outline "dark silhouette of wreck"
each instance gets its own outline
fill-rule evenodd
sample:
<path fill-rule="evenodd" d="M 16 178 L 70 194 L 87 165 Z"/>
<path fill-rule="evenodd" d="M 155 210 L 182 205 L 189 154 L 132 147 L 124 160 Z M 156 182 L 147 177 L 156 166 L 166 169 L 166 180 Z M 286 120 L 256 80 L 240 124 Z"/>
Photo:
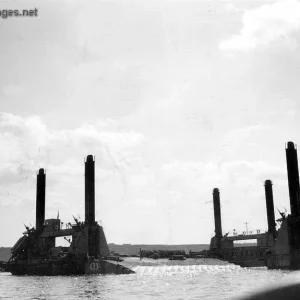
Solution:
<path fill-rule="evenodd" d="M 280 212 L 281 218 L 276 221 L 280 224 L 280 228 L 276 231 L 276 224 L 274 212 L 274 208 L 272 186 L 271 180 L 265 180 L 265 189 L 268 227 L 268 231 L 264 233 L 249 234 L 245 232 L 241 235 L 228 236 L 228 234 L 222 235 L 219 189 L 215 188 L 213 193 L 215 228 L 215 235 L 211 240 L 209 251 L 204 251 L 206 256 L 219 258 L 245 267 L 266 266 L 271 269 L 281 269 L 300 270 L 300 198 L 299 175 L 297 154 L 297 150 L 293 142 L 287 142 L 286 155 L 290 204 L 291 213 L 287 215 L 284 213 Z M 251 239 L 257 239 L 257 246 L 234 247 L 234 241 L 245 240 Z"/>
<path fill-rule="evenodd" d="M 26 226 L 26 231 L 11 250 L 12 255 L 9 261 L 6 265 L 6 270 L 15 275 L 60 275 L 83 274 L 129 274 L 134 272 L 118 263 L 110 262 L 102 258 L 110 254 L 103 229 L 95 220 L 95 162 L 92 155 L 88 155 L 85 164 L 85 221 L 81 222 L 74 218 L 75 224 L 68 223 L 68 228 L 63 229 L 58 215 L 56 219 L 49 219 L 45 220 L 45 197 L 46 175 L 44 169 L 40 169 L 37 176 L 36 211 L 36 226 L 32 228 Z M 72 236 L 69 247 L 55 247 L 55 241 L 56 237 Z"/>

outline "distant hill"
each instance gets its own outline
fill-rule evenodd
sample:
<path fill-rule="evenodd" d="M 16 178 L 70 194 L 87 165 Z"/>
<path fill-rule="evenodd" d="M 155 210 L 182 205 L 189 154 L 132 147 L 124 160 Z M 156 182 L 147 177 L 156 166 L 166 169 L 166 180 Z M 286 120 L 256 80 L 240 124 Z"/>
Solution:
<path fill-rule="evenodd" d="M 154 245 L 136 244 L 138 245 L 126 244 L 119 245 L 117 244 L 111 243 L 109 244 L 108 244 L 110 251 L 114 251 L 120 254 L 134 255 L 138 255 L 141 247 L 144 250 L 184 250 L 187 254 L 190 250 L 196 252 L 210 248 L 208 244 L 197 244 L 175 245 L 161 245 L 163 244 Z"/>
<path fill-rule="evenodd" d="M 0 261 L 8 261 L 11 256 L 10 250 L 12 249 L 9 247 L 0 247 Z"/>

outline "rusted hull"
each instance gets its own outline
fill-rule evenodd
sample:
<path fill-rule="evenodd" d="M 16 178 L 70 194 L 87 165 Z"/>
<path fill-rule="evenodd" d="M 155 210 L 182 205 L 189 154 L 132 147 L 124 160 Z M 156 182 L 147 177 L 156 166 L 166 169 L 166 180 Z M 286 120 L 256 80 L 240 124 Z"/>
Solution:
<path fill-rule="evenodd" d="M 265 261 L 266 265 L 269 269 L 281 269 L 296 270 L 300 270 L 300 257 L 297 255 L 282 254 L 278 255 L 271 255 L 267 257 L 266 257 Z"/>
<path fill-rule="evenodd" d="M 261 260 L 245 261 L 228 261 L 231 263 L 238 265 L 242 267 L 249 267 L 247 268 L 254 267 L 265 267 L 265 263 L 263 259 Z"/>
<path fill-rule="evenodd" d="M 6 268 L 6 271 L 10 272 L 14 275 L 30 275 L 49 276 L 66 275 L 70 275 L 109 274 L 131 274 L 136 273 L 120 264 L 114 264 L 110 262 L 103 260 L 92 260 L 81 263 L 69 262 L 66 264 L 59 262 L 52 261 L 52 262 L 26 263 L 19 263 L 15 262 L 9 263 Z"/>
<path fill-rule="evenodd" d="M 247 247 L 240 247 L 210 250 L 205 252 L 206 257 L 215 258 L 232 263 L 239 266 L 244 267 L 266 267 L 264 256 L 265 258 L 265 251 L 268 249 L 264 247 L 252 246 Z"/>

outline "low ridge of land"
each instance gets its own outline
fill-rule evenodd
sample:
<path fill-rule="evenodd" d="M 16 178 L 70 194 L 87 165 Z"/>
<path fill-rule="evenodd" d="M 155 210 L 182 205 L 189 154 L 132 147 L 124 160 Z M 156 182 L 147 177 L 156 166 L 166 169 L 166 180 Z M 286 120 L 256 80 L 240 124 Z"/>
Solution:
<path fill-rule="evenodd" d="M 158 244 L 154 245 L 136 244 L 135 245 L 129 244 L 124 244 L 120 245 L 112 243 L 111 243 L 109 244 L 108 244 L 110 251 L 114 251 L 120 254 L 134 255 L 138 255 L 141 247 L 144 250 L 184 250 L 187 254 L 191 249 L 191 251 L 198 252 L 200 251 L 209 249 L 209 245 L 207 244 L 197 244 L 175 245 L 168 245 Z"/>

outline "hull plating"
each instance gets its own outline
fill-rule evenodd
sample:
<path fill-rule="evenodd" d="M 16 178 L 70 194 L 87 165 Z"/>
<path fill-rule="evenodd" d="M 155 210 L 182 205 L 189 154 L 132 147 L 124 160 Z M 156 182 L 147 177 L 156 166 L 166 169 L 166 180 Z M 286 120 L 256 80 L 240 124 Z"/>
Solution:
<path fill-rule="evenodd" d="M 33 263 L 21 262 L 14 262 L 8 263 L 6 270 L 10 272 L 14 275 L 34 275 L 45 276 L 68 275 L 77 275 L 104 274 L 131 274 L 135 273 L 135 272 L 119 264 L 115 264 L 104 260 L 91 260 L 82 263 L 78 263 L 74 261 L 70 261 L 67 263 L 63 261 L 49 261 Z"/>

